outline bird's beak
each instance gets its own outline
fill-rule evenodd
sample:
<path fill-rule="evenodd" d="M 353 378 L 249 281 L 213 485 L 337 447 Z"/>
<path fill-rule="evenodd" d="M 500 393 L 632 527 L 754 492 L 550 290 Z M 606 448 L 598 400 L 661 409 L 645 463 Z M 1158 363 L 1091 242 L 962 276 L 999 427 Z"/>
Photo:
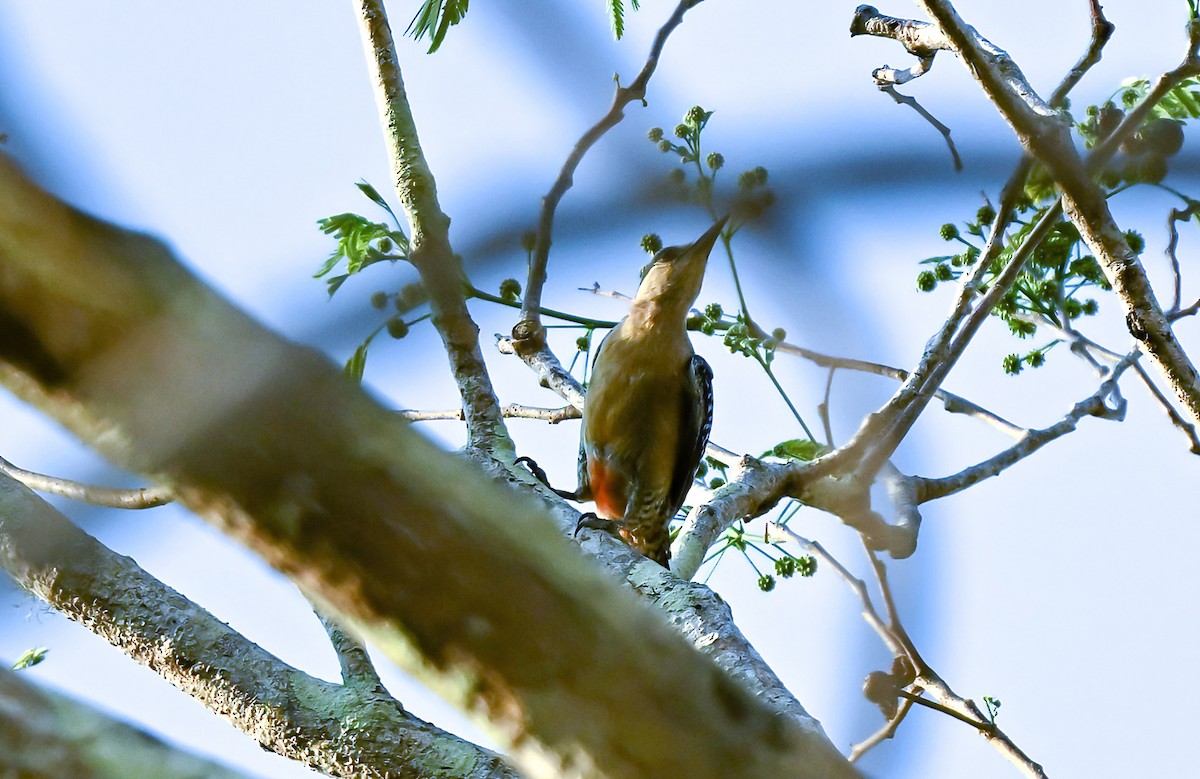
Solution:
<path fill-rule="evenodd" d="M 719 236 L 729 218 L 729 214 L 720 219 L 689 247 L 688 255 L 701 255 L 705 257 L 709 255 Z"/>

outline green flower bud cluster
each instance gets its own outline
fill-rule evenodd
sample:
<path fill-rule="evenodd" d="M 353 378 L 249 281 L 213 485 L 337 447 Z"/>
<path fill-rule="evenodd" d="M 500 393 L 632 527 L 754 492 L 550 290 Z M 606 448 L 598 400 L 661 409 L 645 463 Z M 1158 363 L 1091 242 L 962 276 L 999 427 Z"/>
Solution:
<path fill-rule="evenodd" d="M 663 249 L 663 243 L 661 237 L 655 233 L 647 233 L 641 238 L 640 245 L 643 251 L 652 255 L 656 254 Z"/>
<path fill-rule="evenodd" d="M 723 343 L 733 354 L 739 354 L 756 359 L 765 365 L 770 365 L 773 360 L 780 340 L 773 337 L 762 337 L 751 334 L 748 326 L 743 316 L 739 313 L 735 321 L 725 332 Z"/>
<path fill-rule="evenodd" d="M 520 282 L 513 278 L 507 278 L 502 281 L 499 286 L 499 294 L 502 299 L 509 302 L 515 302 L 519 301 L 522 289 Z"/>

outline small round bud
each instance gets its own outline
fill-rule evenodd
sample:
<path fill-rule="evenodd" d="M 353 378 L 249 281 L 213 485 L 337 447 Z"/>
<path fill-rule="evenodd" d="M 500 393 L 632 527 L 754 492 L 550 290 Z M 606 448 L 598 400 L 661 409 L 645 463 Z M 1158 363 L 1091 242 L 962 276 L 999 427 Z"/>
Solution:
<path fill-rule="evenodd" d="M 1007 323 L 1011 333 L 1019 338 L 1024 339 L 1036 334 L 1037 325 L 1035 323 L 1018 319 L 1008 319 Z"/>
<path fill-rule="evenodd" d="M 1140 97 L 1135 89 L 1128 89 L 1121 94 L 1121 103 L 1127 108 L 1131 108 L 1139 102 Z"/>
<path fill-rule="evenodd" d="M 688 138 L 691 133 L 691 129 L 685 124 L 678 124 L 674 130 L 674 134 L 677 138 L 684 139 Z"/>
<path fill-rule="evenodd" d="M 520 243 L 523 250 L 527 252 L 531 252 L 536 248 L 537 233 L 533 230 L 525 230 L 521 236 Z"/>
<path fill-rule="evenodd" d="M 675 184 L 681 184 L 685 181 L 686 177 L 685 171 L 680 168 L 673 168 L 668 174 L 668 179 Z"/>
<path fill-rule="evenodd" d="M 935 268 L 935 276 L 938 281 L 950 281 L 953 277 L 953 272 L 949 265 L 940 262 Z"/>
<path fill-rule="evenodd" d="M 718 320 L 722 318 L 723 314 L 723 307 L 718 303 L 713 302 L 706 305 L 704 312 L 706 317 L 712 320 Z"/>
<path fill-rule="evenodd" d="M 1084 315 L 1091 316 L 1095 315 L 1098 311 L 1098 304 L 1096 300 L 1092 299 L 1086 299 L 1082 305 L 1082 312 Z"/>
<path fill-rule="evenodd" d="M 817 562 L 815 557 L 811 556 L 796 558 L 796 572 L 803 577 L 810 577 L 814 575 L 817 569 Z"/>
<path fill-rule="evenodd" d="M 671 142 L 665 139 L 658 141 L 658 148 L 661 152 L 665 153 L 670 151 L 672 147 Z"/>
<path fill-rule="evenodd" d="M 716 171 L 723 167 L 724 163 L 724 156 L 716 152 L 710 152 L 706 158 L 706 163 L 711 170 Z"/>
<path fill-rule="evenodd" d="M 771 335 L 772 339 L 777 342 L 781 342 L 786 340 L 786 336 L 787 334 L 785 328 L 779 327 L 773 330 Z"/>
<path fill-rule="evenodd" d="M 795 557 L 786 556 L 775 560 L 774 565 L 776 575 L 782 578 L 791 578 L 796 572 Z"/>
<path fill-rule="evenodd" d="M 586 336 L 581 336 L 576 339 L 576 347 L 578 351 L 583 352 L 588 351 L 590 344 L 590 339 Z"/>
<path fill-rule="evenodd" d="M 768 180 L 768 172 L 766 168 L 762 166 L 756 166 L 752 172 L 758 185 L 765 185 Z"/>
<path fill-rule="evenodd" d="M 1100 140 L 1107 138 L 1119 125 L 1125 116 L 1125 112 L 1109 103 L 1096 112 L 1096 123 L 1097 135 Z"/>
<path fill-rule="evenodd" d="M 990 224 L 995 219 L 996 213 L 994 208 L 989 203 L 979 208 L 976 215 L 977 219 L 980 224 Z"/>
<path fill-rule="evenodd" d="M 1024 359 L 1025 363 L 1030 367 L 1035 369 L 1040 367 L 1044 364 L 1045 360 L 1044 352 L 1037 350 L 1033 350 L 1026 355 Z"/>
<path fill-rule="evenodd" d="M 1137 134 L 1142 138 L 1147 151 L 1163 157 L 1169 157 L 1178 153 L 1182 148 L 1184 140 L 1183 124 L 1170 118 L 1158 118 L 1148 122 Z"/>
<path fill-rule="evenodd" d="M 1019 355 L 1011 354 L 1004 357 L 1002 364 L 1003 370 L 1009 375 L 1018 375 L 1022 369 L 1022 359 Z"/>
<path fill-rule="evenodd" d="M 980 255 L 980 251 L 977 247 L 969 246 L 964 253 L 964 264 L 971 265 L 976 261 Z"/>
<path fill-rule="evenodd" d="M 660 251 L 663 247 L 662 239 L 657 233 L 648 233 L 642 236 L 640 243 L 641 248 L 648 253 L 653 255 Z"/>
<path fill-rule="evenodd" d="M 715 490 L 720 488 L 724 486 L 726 482 L 724 478 L 720 477 L 714 477 L 709 484 L 710 489 Z"/>
<path fill-rule="evenodd" d="M 393 248 L 393 242 L 389 237 L 384 237 L 379 240 L 377 245 L 380 252 L 385 254 L 390 252 Z"/>
<path fill-rule="evenodd" d="M 370 297 L 370 302 L 373 307 L 377 309 L 382 309 L 387 306 L 388 300 L 388 296 L 386 292 L 381 291 L 377 291 Z"/>
<path fill-rule="evenodd" d="M 403 312 L 410 310 L 423 303 L 427 300 L 427 295 L 422 285 L 418 282 L 413 282 L 402 287 L 398 295 L 394 298 L 394 306 L 398 311 Z"/>
<path fill-rule="evenodd" d="M 953 240 L 959 237 L 959 231 L 957 226 L 952 223 L 946 223 L 941 226 L 939 233 L 942 238 L 947 241 Z"/>
<path fill-rule="evenodd" d="M 700 127 L 706 120 L 706 113 L 704 109 L 697 105 L 689 109 L 684 119 L 685 123 L 694 127 Z"/>
<path fill-rule="evenodd" d="M 515 278 L 507 278 L 500 283 L 499 290 L 500 296 L 507 301 L 513 302 L 520 298 L 521 290 L 521 285 Z"/>
<path fill-rule="evenodd" d="M 663 129 L 660 127 L 653 127 L 648 131 L 647 136 L 651 142 L 657 143 L 663 139 L 664 133 Z"/>
<path fill-rule="evenodd" d="M 757 583 L 760 589 L 764 592 L 770 592 L 775 588 L 776 580 L 771 574 L 763 574 L 759 576 Z"/>
<path fill-rule="evenodd" d="M 1140 254 L 1145 249 L 1145 243 L 1144 239 L 1140 233 L 1134 230 L 1127 230 L 1125 234 L 1126 241 L 1132 251 L 1136 254 Z"/>
<path fill-rule="evenodd" d="M 1063 312 L 1070 321 L 1076 319 L 1083 314 L 1083 304 L 1074 299 L 1068 299 L 1063 302 Z"/>
<path fill-rule="evenodd" d="M 936 287 L 937 281 L 934 273 L 930 271 L 923 271 L 918 274 L 917 281 L 917 286 L 920 291 L 927 292 L 931 291 Z"/>
<path fill-rule="evenodd" d="M 396 318 L 388 321 L 387 326 L 387 331 L 390 336 L 395 339 L 402 339 L 409 333 L 409 326 L 402 319 Z"/>

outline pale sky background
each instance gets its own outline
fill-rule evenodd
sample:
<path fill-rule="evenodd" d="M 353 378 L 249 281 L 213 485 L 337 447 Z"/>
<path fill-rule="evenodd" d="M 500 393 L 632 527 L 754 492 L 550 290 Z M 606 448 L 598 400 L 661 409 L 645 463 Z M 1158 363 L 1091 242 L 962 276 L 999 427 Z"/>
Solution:
<path fill-rule="evenodd" d="M 387 165 L 351 3 L 41 3 L 0 0 L 0 131 L 10 135 L 4 148 L 54 192 L 104 218 L 165 237 L 196 273 L 267 325 L 342 360 L 379 320 L 367 297 L 415 278 L 408 267 L 375 268 L 327 302 L 323 283 L 309 278 L 333 246 L 314 226 L 320 216 L 371 207 L 352 185 L 363 178 L 387 193 Z M 973 216 L 983 191 L 993 197 L 1017 158 L 1018 145 L 959 63 L 943 55 L 929 75 L 906 88 L 954 130 L 967 170 L 955 176 L 939 134 L 872 87 L 871 68 L 910 62 L 894 43 L 846 35 L 855 4 L 708 1 L 691 11 L 670 41 L 648 97 L 587 156 L 558 215 L 546 305 L 616 319 L 622 304 L 577 291 L 593 282 L 629 291 L 643 262 L 637 239 L 651 229 L 673 244 L 692 240 L 707 224 L 698 211 L 652 200 L 646 193 L 675 163 L 644 139 L 649 126 L 671 127 L 696 102 L 715 111 L 704 142 L 725 155 L 729 174 L 764 164 L 779 198 L 768 220 L 736 238 L 739 266 L 757 319 L 818 350 L 911 367 L 949 306 L 950 292 L 916 292 L 917 259 L 948 252 L 937 226 Z M 925 508 L 920 548 L 913 558 L 890 566 L 907 627 L 928 661 L 960 694 L 1001 698 L 1000 725 L 1053 776 L 1192 775 L 1190 704 L 1200 693 L 1194 666 L 1197 461 L 1146 392 L 1127 377 L 1128 419 L 1121 425 L 1094 420 L 998 479 Z M 519 241 L 574 141 L 610 105 L 613 72 L 632 80 L 672 3 L 650 0 L 628 18 L 626 40 L 613 42 L 601 2 L 478 2 L 436 55 L 405 38 L 399 60 L 455 244 L 478 287 L 525 275 Z M 863 676 L 891 662 L 843 583 L 828 569 L 761 594 L 747 565 L 730 558 L 709 582 L 731 605 L 744 632 L 842 749 L 872 733 L 883 720 L 859 692 Z M 72 520 L 282 658 L 331 679 L 337 665 L 317 621 L 288 582 L 180 508 L 121 514 L 55 501 Z M 267 753 L 148 671 L 0 578 L 0 659 L 9 662 L 31 645 L 49 647 L 47 661 L 27 674 L 158 732 L 177 743 L 267 777 L 302 777 L 313 772 Z M 998 368 L 1002 354 L 1029 350 L 990 324 L 945 386 L 1019 423 L 1045 427 L 1094 389 L 1097 381 L 1059 348 L 1045 367 L 1010 379 Z M 1046 94 L 1082 51 L 1088 35 L 1087 2 L 959 2 L 961 15 L 1016 58 L 1035 86 Z M 930 711 L 918 710 L 861 764 L 875 777 L 1012 777 L 1017 772 L 968 727 Z M 1101 101 L 1127 76 L 1160 73 L 1183 57 L 1185 0 L 1113 0 L 1104 8 L 1118 29 L 1104 59 L 1075 93 L 1075 105 Z M 799 431 L 764 378 L 714 340 L 695 339 L 716 372 L 715 442 L 756 454 Z M 399 408 L 450 408 L 457 399 L 433 330 L 426 325 L 401 342 L 379 342 L 367 370 L 371 389 Z M 0 454 L 24 467 L 88 481 L 134 484 L 32 410 L 3 397 L 0 406 Z M 902 470 L 928 475 L 950 474 L 1009 445 L 1000 434 L 932 406 L 896 458 Z M 502 401 L 546 405 L 556 402 L 518 361 L 496 354 L 488 335 L 512 328 L 511 311 L 473 303 Z M 513 421 L 519 447 L 547 467 L 556 483 L 572 485 L 578 426 Z M 1122 225 L 1143 231 L 1150 275 L 1165 283 L 1166 195 L 1130 191 L 1113 204 Z M 882 379 L 838 373 L 833 400 L 836 433 L 843 440 L 895 387 Z M 382 661 L 390 689 L 414 713 L 474 740 L 487 738 Z M 780 356 L 776 370 L 811 423 L 824 388 L 824 372 Z M 852 532 L 811 511 L 794 525 L 866 575 Z M 1117 350 L 1130 341 L 1109 295 L 1087 332 Z M 1191 136 L 1167 183 L 1196 194 L 1198 151 Z M 715 261 L 700 299 L 735 308 L 728 267 Z M 1195 227 L 1184 233 L 1185 299 L 1196 299 Z M 388 6 L 397 34 L 417 8 L 408 1 Z M 1178 335 L 1200 357 L 1200 323 L 1185 321 Z M 455 422 L 425 427 L 452 447 L 462 439 Z M 912 15 L 911 4 L 894 4 L 884 12 Z"/>

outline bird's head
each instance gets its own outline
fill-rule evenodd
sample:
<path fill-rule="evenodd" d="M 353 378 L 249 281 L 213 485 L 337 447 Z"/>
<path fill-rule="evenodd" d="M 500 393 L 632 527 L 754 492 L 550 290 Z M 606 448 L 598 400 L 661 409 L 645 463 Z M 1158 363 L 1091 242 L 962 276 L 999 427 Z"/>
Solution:
<path fill-rule="evenodd" d="M 700 292 L 708 257 L 728 219 L 727 215 L 719 220 L 693 243 L 679 246 L 666 247 L 656 254 L 639 287 L 634 304 L 652 305 L 664 314 L 685 316 Z"/>

